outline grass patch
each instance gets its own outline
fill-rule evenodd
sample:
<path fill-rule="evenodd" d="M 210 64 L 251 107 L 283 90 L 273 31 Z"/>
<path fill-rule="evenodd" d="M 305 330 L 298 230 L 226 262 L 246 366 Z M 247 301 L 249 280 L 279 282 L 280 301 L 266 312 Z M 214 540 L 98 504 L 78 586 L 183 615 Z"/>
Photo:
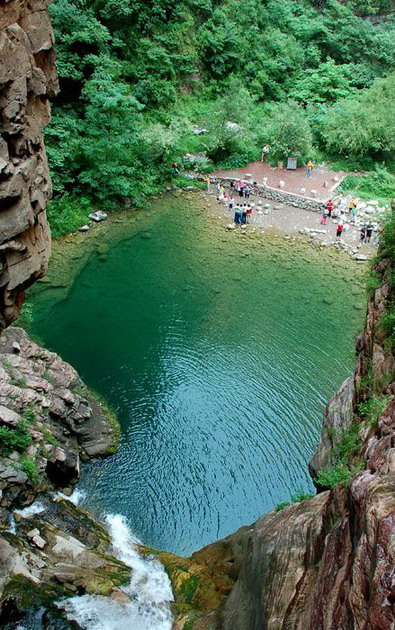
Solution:
<path fill-rule="evenodd" d="M 44 426 L 40 429 L 47 443 L 52 445 L 53 446 L 61 446 L 61 443 L 56 439 L 51 431 L 48 427 Z"/>
<path fill-rule="evenodd" d="M 368 421 L 373 428 L 377 428 L 378 418 L 383 414 L 387 407 L 388 403 L 389 396 L 384 395 L 376 397 L 373 397 L 362 403 L 358 404 L 358 410 L 362 417 Z"/>
<path fill-rule="evenodd" d="M 355 474 L 364 468 L 364 461 L 361 459 L 357 460 L 353 465 L 349 465 L 349 459 L 357 454 L 360 450 L 362 446 L 362 439 L 360 435 L 361 424 L 357 422 L 352 422 L 349 426 L 340 433 L 332 432 L 331 438 L 334 443 L 333 448 L 333 455 L 336 462 L 331 466 L 325 467 L 318 471 L 315 481 L 318 486 L 325 488 L 332 488 L 341 484 L 347 484 Z"/>
<path fill-rule="evenodd" d="M 197 619 L 196 615 L 194 618 L 189 618 L 183 628 L 183 630 L 193 630 L 193 629 L 195 626 Z"/>
<path fill-rule="evenodd" d="M 288 502 L 282 502 L 277 504 L 274 509 L 277 513 L 290 505 L 294 503 L 299 503 L 305 500 L 307 500 L 313 498 L 314 496 L 313 494 L 307 493 L 302 489 L 298 489 L 295 494 L 291 495 L 291 500 Z"/>
<path fill-rule="evenodd" d="M 318 485 L 325 488 L 332 488 L 341 484 L 346 484 L 350 482 L 354 475 L 363 470 L 364 466 L 363 460 L 358 460 L 354 466 L 350 467 L 343 463 L 337 463 L 333 466 L 329 466 L 324 468 L 319 471 L 315 480 Z"/>
<path fill-rule="evenodd" d="M 27 384 L 27 381 L 25 377 L 21 376 L 20 378 L 12 378 L 11 376 L 11 383 L 16 386 L 20 388 L 26 388 Z"/>
<path fill-rule="evenodd" d="M 27 456 L 23 456 L 25 457 L 21 457 L 21 468 L 28 478 L 31 483 L 36 483 L 39 479 L 39 474 L 37 466 L 37 463 L 34 458 Z"/>
<path fill-rule="evenodd" d="M 29 446 L 32 442 L 32 436 L 27 432 L 25 428 L 12 429 L 5 426 L 0 426 L 0 448 L 4 456 L 8 456 L 15 450 L 22 451 Z"/>
<path fill-rule="evenodd" d="M 391 173 L 383 166 L 376 166 L 375 170 L 364 175 L 348 175 L 343 181 L 340 188 L 340 192 L 345 193 L 352 191 L 361 198 L 366 200 L 375 199 L 380 199 L 388 203 L 394 195 L 395 187 L 395 175 Z"/>
<path fill-rule="evenodd" d="M 190 576 L 183 582 L 180 588 L 179 593 L 179 597 L 184 603 L 192 605 L 193 603 L 194 596 L 200 584 L 200 579 L 196 576 Z"/>
<path fill-rule="evenodd" d="M 92 203 L 87 199 L 82 197 L 76 198 L 64 195 L 51 201 L 48 206 L 47 210 L 47 214 L 50 225 L 53 238 L 58 238 L 75 231 L 80 227 L 89 221 L 88 214 L 93 211 Z"/>
<path fill-rule="evenodd" d="M 175 178 L 174 178 L 172 183 L 179 188 L 185 188 L 191 186 L 198 190 L 204 190 L 208 187 L 207 186 L 206 182 L 184 177 L 180 175 Z"/>
<path fill-rule="evenodd" d="M 368 157 L 362 158 L 353 158 L 337 159 L 331 160 L 328 165 L 331 170 L 336 171 L 352 172 L 371 171 L 375 168 L 376 164 L 375 159 Z"/>
<path fill-rule="evenodd" d="M 380 325 L 384 330 L 388 336 L 386 340 L 386 345 L 385 350 L 392 352 L 395 348 L 395 311 L 393 306 L 383 314 L 380 321 Z"/>
<path fill-rule="evenodd" d="M 25 419 L 27 423 L 31 424 L 35 422 L 37 418 L 37 414 L 33 403 L 30 403 L 26 408 L 20 415 Z"/>
<path fill-rule="evenodd" d="M 366 281 L 366 290 L 369 296 L 369 297 L 373 297 L 374 292 L 382 285 L 382 278 L 380 274 L 371 269 L 368 274 Z"/>

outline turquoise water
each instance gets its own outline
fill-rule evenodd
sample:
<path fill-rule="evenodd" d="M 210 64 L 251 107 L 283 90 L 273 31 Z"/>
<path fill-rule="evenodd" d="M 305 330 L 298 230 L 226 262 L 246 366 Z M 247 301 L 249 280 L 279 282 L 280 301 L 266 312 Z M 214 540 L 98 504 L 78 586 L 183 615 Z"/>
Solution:
<path fill-rule="evenodd" d="M 105 396 L 117 412 L 123 428 L 119 452 L 113 457 L 87 465 L 83 469 L 81 486 L 87 493 L 86 505 L 99 513 L 121 513 L 127 517 L 134 533 L 150 546 L 186 554 L 249 523 L 300 488 L 312 489 L 306 465 L 317 443 L 324 405 L 353 367 L 354 336 L 362 326 L 364 296 L 354 277 L 361 270 L 340 257 L 336 258 L 307 246 L 292 246 L 281 240 L 271 243 L 266 238 L 229 233 L 209 218 L 199 199 L 187 206 L 180 200 L 162 200 L 142 224 L 126 220 L 122 236 L 112 237 L 111 229 L 76 279 L 66 298 L 58 302 L 50 287 L 33 302 L 35 313 L 33 332 L 76 367 L 87 384 Z"/>

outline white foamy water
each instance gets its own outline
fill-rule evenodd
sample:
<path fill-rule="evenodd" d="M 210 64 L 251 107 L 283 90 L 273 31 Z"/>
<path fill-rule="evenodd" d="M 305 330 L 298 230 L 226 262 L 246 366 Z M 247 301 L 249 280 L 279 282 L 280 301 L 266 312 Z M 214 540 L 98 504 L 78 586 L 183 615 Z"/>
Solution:
<path fill-rule="evenodd" d="M 78 488 L 75 488 L 71 495 L 67 495 L 61 492 L 57 492 L 57 496 L 58 496 L 63 499 L 65 499 L 77 506 L 81 504 L 85 498 L 86 496 L 86 492 Z"/>
<path fill-rule="evenodd" d="M 83 628 L 87 630 L 172 630 L 172 617 L 170 609 L 170 602 L 174 600 L 170 581 L 163 567 L 157 559 L 141 557 L 136 547 L 137 540 L 130 530 L 124 517 L 120 515 L 109 515 L 106 519 L 112 539 L 114 555 L 132 569 L 131 581 L 128 586 L 122 589 L 126 597 L 124 603 L 108 597 L 89 595 L 71 598 L 57 605 L 65 610 L 68 618 L 75 621 Z"/>
<path fill-rule="evenodd" d="M 29 506 L 23 509 L 13 511 L 16 513 L 20 516 L 24 518 L 28 518 L 37 514 L 39 514 L 45 511 L 45 505 L 40 501 L 38 500 L 34 502 Z"/>

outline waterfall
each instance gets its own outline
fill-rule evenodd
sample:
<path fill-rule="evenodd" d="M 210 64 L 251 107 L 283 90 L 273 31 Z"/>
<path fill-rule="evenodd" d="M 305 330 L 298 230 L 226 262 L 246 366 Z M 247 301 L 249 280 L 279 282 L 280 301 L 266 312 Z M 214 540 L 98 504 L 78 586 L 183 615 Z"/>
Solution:
<path fill-rule="evenodd" d="M 170 603 L 173 599 L 170 581 L 163 567 L 158 560 L 151 558 L 144 558 L 138 551 L 136 546 L 139 542 L 133 535 L 124 517 L 120 515 L 108 515 L 106 519 L 112 540 L 113 551 L 114 555 L 132 569 L 131 579 L 129 584 L 121 590 L 126 594 L 125 602 L 119 601 L 112 598 L 96 595 L 85 595 L 78 597 L 73 597 L 57 604 L 66 611 L 68 619 L 76 621 L 80 627 L 86 630 L 140 630 L 172 630 L 172 617 L 170 609 Z"/>
<path fill-rule="evenodd" d="M 35 515 L 42 513 L 45 509 L 45 505 L 39 500 L 37 500 L 27 507 L 22 509 L 18 509 L 14 510 L 15 513 L 24 518 L 28 518 Z"/>
<path fill-rule="evenodd" d="M 86 495 L 85 491 L 80 489 L 81 488 L 76 487 L 73 491 L 71 495 L 67 495 L 61 492 L 57 492 L 55 496 L 57 496 L 61 498 L 69 501 L 75 505 L 77 506 L 84 501 Z"/>

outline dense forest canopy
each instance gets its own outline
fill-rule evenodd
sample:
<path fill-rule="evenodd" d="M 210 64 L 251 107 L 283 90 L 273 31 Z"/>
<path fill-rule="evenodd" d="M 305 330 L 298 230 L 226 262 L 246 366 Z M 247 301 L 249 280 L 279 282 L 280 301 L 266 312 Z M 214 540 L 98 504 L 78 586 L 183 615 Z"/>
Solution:
<path fill-rule="evenodd" d="M 95 200 L 108 207 L 125 197 L 138 205 L 168 177 L 173 159 L 181 163 L 185 154 L 193 154 L 192 165 L 204 171 L 215 165 L 241 166 L 258 157 L 261 145 L 268 142 L 272 145 L 271 160 L 281 159 L 292 153 L 304 161 L 308 156 L 392 163 L 394 156 L 395 25 L 394 2 L 390 0 L 198 0 L 55 0 L 50 10 L 56 34 L 61 91 L 53 107 L 53 120 L 47 131 L 47 145 L 53 173 L 55 197 L 52 214 L 72 213 Z"/>

